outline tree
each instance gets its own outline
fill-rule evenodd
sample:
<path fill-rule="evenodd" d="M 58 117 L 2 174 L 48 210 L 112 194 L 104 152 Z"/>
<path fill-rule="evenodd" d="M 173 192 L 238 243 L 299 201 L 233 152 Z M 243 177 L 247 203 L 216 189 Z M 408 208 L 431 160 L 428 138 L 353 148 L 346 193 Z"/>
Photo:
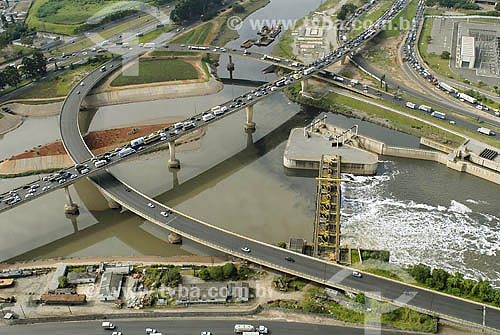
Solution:
<path fill-rule="evenodd" d="M 283 242 L 279 242 L 278 241 L 277 246 L 281 248 L 286 248 L 286 242 L 285 242 L 281 241 Z"/>
<path fill-rule="evenodd" d="M 431 268 L 427 266 L 422 264 L 419 264 L 414 266 L 409 269 L 409 273 L 417 282 L 422 283 L 426 283 L 426 280 L 430 278 L 431 276 Z"/>
<path fill-rule="evenodd" d="M 364 294 L 365 293 L 360 293 L 358 294 L 357 294 L 355 298 L 355 302 L 361 304 L 365 304 L 366 298 Z"/>
<path fill-rule="evenodd" d="M 6 18 L 5 15 L 1 14 L 0 17 L 2 24 L 3 27 L 6 28 L 8 27 L 8 23 Z"/>
<path fill-rule="evenodd" d="M 242 13 L 246 10 L 245 9 L 242 5 L 236 3 L 232 5 L 232 9 L 234 13 Z"/>
<path fill-rule="evenodd" d="M 60 276 L 58 279 L 59 284 L 59 288 L 64 288 L 68 285 L 68 281 L 67 277 L 63 275 L 64 276 Z"/>
<path fill-rule="evenodd" d="M 20 83 L 21 79 L 21 77 L 18 71 L 15 67 L 11 66 L 7 66 L 3 71 L 4 77 L 5 75 L 5 80 L 7 84 L 13 87 L 15 87 Z"/>
<path fill-rule="evenodd" d="M 205 267 L 198 271 L 198 277 L 201 279 L 206 281 L 210 279 L 210 274 L 207 268 Z"/>
<path fill-rule="evenodd" d="M 500 2 L 498 2 L 495 7 L 496 10 L 499 11 L 500 11 Z"/>
<path fill-rule="evenodd" d="M 215 266 L 210 269 L 210 277 L 212 280 L 221 281 L 224 279 L 224 275 L 223 270 L 221 266 Z"/>
<path fill-rule="evenodd" d="M 449 273 L 442 269 L 433 269 L 432 273 L 432 277 L 434 285 L 434 289 L 435 288 L 439 290 L 443 290 L 446 286 L 447 282 L 447 280 L 450 275 Z"/>
<path fill-rule="evenodd" d="M 179 285 L 181 281 L 181 277 L 180 270 L 177 268 L 170 268 L 163 276 L 162 281 L 164 285 L 171 287 L 175 287 Z"/>
<path fill-rule="evenodd" d="M 450 57 L 450 52 L 448 51 L 443 51 L 440 56 L 441 59 L 449 59 Z"/>
<path fill-rule="evenodd" d="M 223 275 L 224 279 L 234 278 L 237 274 L 237 270 L 234 264 L 232 263 L 228 263 L 224 265 L 222 269 L 223 271 Z"/>

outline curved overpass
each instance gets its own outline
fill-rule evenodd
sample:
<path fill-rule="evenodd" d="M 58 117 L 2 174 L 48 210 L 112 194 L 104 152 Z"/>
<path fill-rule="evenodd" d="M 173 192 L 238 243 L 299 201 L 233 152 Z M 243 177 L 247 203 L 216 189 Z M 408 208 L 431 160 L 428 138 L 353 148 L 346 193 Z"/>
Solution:
<path fill-rule="evenodd" d="M 422 312 L 439 315 L 450 320 L 464 320 L 476 325 L 482 323 L 482 308 L 477 304 L 391 280 L 368 274 L 360 278 L 351 277 L 351 271 L 344 267 L 257 241 L 208 224 L 174 210 L 170 216 L 164 217 L 159 212 L 171 209 L 133 189 L 102 168 L 95 172 L 90 178 L 108 196 L 133 212 L 158 225 L 192 240 L 228 254 L 287 273 L 329 286 L 356 292 L 364 292 L 369 296 L 403 306 L 407 305 Z M 62 140 L 69 155 L 77 163 L 86 162 L 92 158 L 92 154 L 84 142 L 78 127 L 78 118 L 79 108 L 84 96 L 105 74 L 96 69 L 83 80 L 84 86 L 78 85 L 67 96 L 61 112 L 60 123 Z M 500 329 L 500 313 L 498 309 L 488 307 L 486 324 L 488 327 Z M 351 49 L 347 47 L 326 62 L 331 63 L 338 60 Z M 112 60 L 108 65 L 120 66 L 121 60 Z M 243 246 L 249 247 L 251 252 L 247 253 L 240 251 Z M 291 262 L 284 259 L 291 255 L 295 261 Z M 234 112 L 245 107 L 239 107 L 232 110 Z M 155 204 L 153 208 L 147 205 L 151 202 Z M 310 78 L 313 74 L 304 76 L 304 79 Z M 175 140 L 177 136 L 171 136 L 170 140 Z"/>

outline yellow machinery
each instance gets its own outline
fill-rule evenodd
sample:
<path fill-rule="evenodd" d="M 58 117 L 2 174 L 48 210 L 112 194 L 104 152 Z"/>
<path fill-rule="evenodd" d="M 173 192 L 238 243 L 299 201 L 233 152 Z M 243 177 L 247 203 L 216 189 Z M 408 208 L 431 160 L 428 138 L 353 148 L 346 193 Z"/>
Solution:
<path fill-rule="evenodd" d="M 316 214 L 313 232 L 313 255 L 316 257 L 325 254 L 330 254 L 330 259 L 340 261 L 340 208 L 341 190 L 340 186 L 341 178 L 340 164 L 341 160 L 340 156 L 323 155 L 320 162 L 318 182 Z"/>

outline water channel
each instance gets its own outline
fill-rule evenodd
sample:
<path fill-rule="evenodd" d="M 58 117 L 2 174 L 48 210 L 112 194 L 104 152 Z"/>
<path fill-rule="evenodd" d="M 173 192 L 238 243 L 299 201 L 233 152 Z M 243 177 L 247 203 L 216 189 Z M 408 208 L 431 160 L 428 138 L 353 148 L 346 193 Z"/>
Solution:
<path fill-rule="evenodd" d="M 161 151 L 110 168 L 116 176 L 165 204 L 215 225 L 270 243 L 286 241 L 292 236 L 311 240 L 316 185 L 313 178 L 287 176 L 282 165 L 282 156 L 290 128 L 303 126 L 322 111 L 298 106 L 280 94 L 269 98 L 255 106 L 256 133 L 248 134 L 243 131 L 244 113 L 237 113 L 209 127 L 201 141 L 190 144 L 178 154 L 182 167 L 178 172 L 167 169 L 168 151 Z M 450 170 L 437 163 L 380 156 L 378 175 L 373 177 L 356 177 L 344 186 L 342 230 L 345 242 L 352 246 L 391 250 L 391 262 L 400 264 L 423 263 L 463 272 L 468 276 L 488 279 L 500 286 L 500 219 L 499 186 L 475 177 Z M 214 254 L 211 250 L 185 240 L 181 246 L 170 245 L 167 241 L 168 232 L 126 211 L 109 210 L 105 199 L 89 181 L 81 181 L 70 189 L 82 213 L 73 222 L 63 214 L 64 192 L 56 192 L 2 214 L 0 218 L 0 260 L 13 259 L 20 260 L 66 256 L 100 256 Z M 249 90 L 244 87 L 227 85 L 220 93 L 208 96 L 154 101 L 99 108 L 92 121 L 89 130 L 97 130 L 168 117 L 183 117 L 220 103 Z M 321 1 L 272 0 L 271 4 L 248 17 L 240 32 L 241 38 L 229 44 L 237 47 L 244 40 L 255 35 L 249 21 L 276 18 L 275 12 L 287 19 L 298 18 L 317 7 Z M 394 145 L 418 147 L 417 138 L 362 121 L 330 114 L 329 121 L 343 127 L 358 124 L 362 133 Z M 24 126 L 0 140 L 0 152 L 6 157 L 30 148 L 35 144 L 49 142 L 59 135 L 57 118 L 47 118 L 37 131 L 45 136 L 41 142 L 17 141 L 29 129 Z M 240 59 L 232 59 L 236 66 L 235 77 L 270 81 L 274 76 L 259 74 L 264 65 Z M 0 192 L 20 185 L 34 177 L 0 179 Z M 227 77 L 226 58 L 221 58 L 220 77 Z"/>

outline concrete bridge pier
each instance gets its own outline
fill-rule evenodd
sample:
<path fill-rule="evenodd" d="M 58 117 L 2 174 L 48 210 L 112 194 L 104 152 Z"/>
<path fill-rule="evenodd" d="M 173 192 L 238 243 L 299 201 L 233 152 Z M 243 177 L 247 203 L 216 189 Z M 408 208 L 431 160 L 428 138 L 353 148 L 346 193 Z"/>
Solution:
<path fill-rule="evenodd" d="M 254 131 L 255 129 L 255 122 L 253 122 L 253 103 L 252 105 L 248 105 L 246 108 L 246 121 L 244 125 L 245 132 L 246 131 Z"/>
<path fill-rule="evenodd" d="M 108 205 L 110 209 L 119 209 L 119 210 L 121 209 L 121 205 L 119 203 L 112 199 L 108 199 L 107 202 L 108 200 Z"/>
<path fill-rule="evenodd" d="M 347 56 L 345 54 L 343 57 L 342 55 L 341 61 L 341 65 L 346 65 L 348 62 Z"/>
<path fill-rule="evenodd" d="M 232 57 L 233 56 L 229 55 L 229 61 L 227 65 L 227 70 L 228 70 L 230 74 L 230 78 L 232 81 L 233 77 L 233 71 L 235 70 L 235 66 L 233 62 L 232 61 Z"/>
<path fill-rule="evenodd" d="M 178 244 L 182 243 L 182 237 L 178 234 L 174 232 L 172 232 L 168 235 L 168 239 L 169 243 L 174 244 Z"/>
<path fill-rule="evenodd" d="M 64 213 L 70 215 L 79 215 L 79 206 L 75 203 L 73 201 L 70 194 L 68 186 L 64 187 L 64 188 L 66 196 L 67 202 L 64 206 Z"/>
<path fill-rule="evenodd" d="M 180 162 L 175 156 L 175 143 L 176 142 L 172 141 L 168 143 L 169 145 L 170 157 L 168 163 L 168 167 L 171 168 L 176 168 L 176 169 L 180 168 Z"/>
<path fill-rule="evenodd" d="M 301 94 L 305 93 L 307 90 L 308 86 L 309 82 L 308 84 L 308 79 L 306 79 L 301 81 Z"/>

